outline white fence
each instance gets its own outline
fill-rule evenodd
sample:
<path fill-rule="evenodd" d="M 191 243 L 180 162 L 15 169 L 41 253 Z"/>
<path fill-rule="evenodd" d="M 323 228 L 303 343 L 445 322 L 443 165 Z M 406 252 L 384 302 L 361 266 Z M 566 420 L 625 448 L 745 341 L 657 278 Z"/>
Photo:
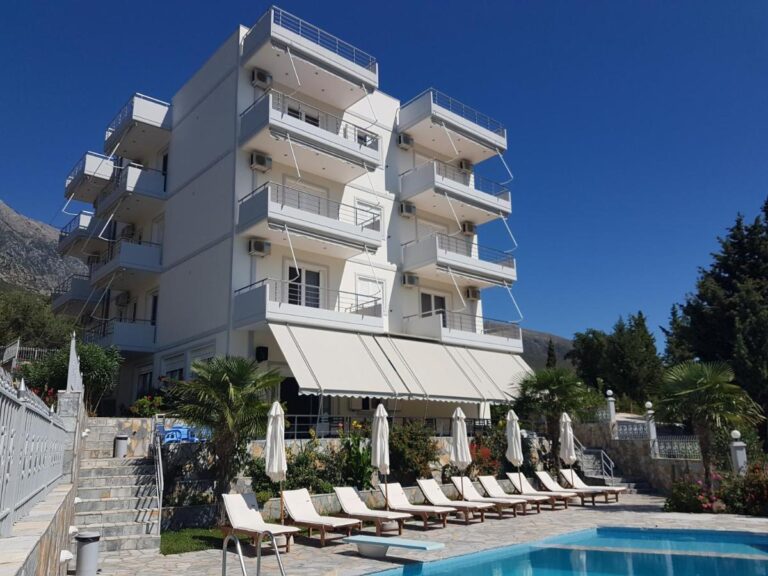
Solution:
<path fill-rule="evenodd" d="M 8 536 L 15 521 L 25 514 L 46 495 L 49 490 L 62 475 L 65 444 L 67 437 L 62 421 L 33 393 L 25 389 L 15 389 L 8 374 L 0 368 L 0 537 Z"/>

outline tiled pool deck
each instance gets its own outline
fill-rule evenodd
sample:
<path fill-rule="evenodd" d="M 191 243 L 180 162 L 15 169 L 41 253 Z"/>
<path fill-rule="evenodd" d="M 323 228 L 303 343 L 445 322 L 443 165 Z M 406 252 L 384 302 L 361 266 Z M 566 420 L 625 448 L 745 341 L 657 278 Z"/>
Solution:
<path fill-rule="evenodd" d="M 550 511 L 500 520 L 493 514 L 483 523 L 465 524 L 451 522 L 446 529 L 436 528 L 424 531 L 414 523 L 402 533 L 404 538 L 433 540 L 446 543 L 444 550 L 422 553 L 393 549 L 386 561 L 366 559 L 357 555 L 353 546 L 333 542 L 320 549 L 316 541 L 298 537 L 290 553 L 282 557 L 287 574 L 349 576 L 373 572 L 416 561 L 427 561 L 510 545 L 597 526 L 614 526 L 740 530 L 768 532 L 768 520 L 729 515 L 675 514 L 661 512 L 662 498 L 642 495 L 625 495 L 618 504 L 599 504 L 595 507 L 572 506 L 567 510 Z M 211 550 L 180 555 L 163 556 L 145 551 L 134 551 L 102 557 L 102 576 L 217 576 L 221 574 L 221 550 Z M 227 575 L 241 575 L 237 556 L 231 547 L 227 562 Z M 262 574 L 279 574 L 276 562 L 271 553 L 266 553 Z M 246 546 L 246 567 L 250 574 L 255 574 L 255 551 Z"/>

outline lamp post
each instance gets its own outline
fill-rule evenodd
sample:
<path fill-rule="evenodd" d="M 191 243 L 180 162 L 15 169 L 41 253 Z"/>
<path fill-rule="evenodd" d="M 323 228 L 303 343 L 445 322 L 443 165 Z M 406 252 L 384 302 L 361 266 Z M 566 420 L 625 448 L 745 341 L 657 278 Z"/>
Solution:
<path fill-rule="evenodd" d="M 658 456 L 657 432 L 655 423 L 653 406 L 652 402 L 648 401 L 645 403 L 646 413 L 647 432 L 650 445 L 650 449 L 652 458 L 657 458 Z"/>
<path fill-rule="evenodd" d="M 747 459 L 746 444 L 741 439 L 741 433 L 737 430 L 733 430 L 730 434 L 732 440 L 730 446 L 731 465 L 734 473 L 742 476 L 746 474 L 747 464 Z"/>

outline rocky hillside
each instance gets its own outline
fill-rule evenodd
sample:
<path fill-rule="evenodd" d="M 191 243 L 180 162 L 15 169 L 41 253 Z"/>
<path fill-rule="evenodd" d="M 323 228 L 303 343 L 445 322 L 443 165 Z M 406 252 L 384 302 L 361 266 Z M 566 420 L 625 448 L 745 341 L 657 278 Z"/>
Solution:
<path fill-rule="evenodd" d="M 571 340 L 557 335 L 527 329 L 523 329 L 523 345 L 524 349 L 523 358 L 534 370 L 544 368 L 546 364 L 548 344 L 550 337 L 554 343 L 558 366 L 571 366 L 570 361 L 565 360 L 564 355 L 573 348 Z"/>
<path fill-rule="evenodd" d="M 46 224 L 21 215 L 0 200 L 0 289 L 16 287 L 43 294 L 50 294 L 57 284 L 73 273 L 86 273 L 86 265 L 74 258 L 61 258 L 56 250 L 58 239 L 58 230 Z"/>

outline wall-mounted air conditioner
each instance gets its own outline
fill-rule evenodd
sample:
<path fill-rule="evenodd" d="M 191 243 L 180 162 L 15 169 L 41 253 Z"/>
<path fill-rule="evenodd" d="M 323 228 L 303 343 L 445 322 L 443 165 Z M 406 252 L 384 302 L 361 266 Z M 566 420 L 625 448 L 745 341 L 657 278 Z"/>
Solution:
<path fill-rule="evenodd" d="M 251 82 L 253 86 L 266 90 L 272 86 L 272 75 L 266 71 L 261 69 L 256 68 L 251 71 Z"/>
<path fill-rule="evenodd" d="M 397 135 L 397 146 L 403 150 L 410 150 L 413 145 L 413 138 L 409 135 L 405 133 L 401 133 Z"/>
<path fill-rule="evenodd" d="M 248 244 L 248 249 L 249 255 L 263 257 L 269 255 L 271 252 L 271 243 L 267 240 L 262 239 L 258 238 L 250 238 Z"/>
<path fill-rule="evenodd" d="M 474 236 L 476 233 L 476 226 L 473 222 L 469 221 L 462 221 L 461 224 L 461 233 L 466 236 Z"/>
<path fill-rule="evenodd" d="M 399 207 L 400 215 L 404 217 L 410 218 L 416 214 L 416 207 L 412 203 L 406 202 L 401 202 Z"/>
<path fill-rule="evenodd" d="M 468 173 L 472 172 L 473 168 L 473 165 L 471 161 L 466 159 L 460 159 L 458 165 L 460 170 Z"/>
<path fill-rule="evenodd" d="M 251 169 L 255 171 L 266 172 L 272 169 L 272 158 L 265 154 L 258 152 L 251 152 L 250 165 Z"/>
<path fill-rule="evenodd" d="M 465 296 L 466 299 L 472 301 L 476 301 L 480 300 L 481 295 L 479 287 L 466 287 Z"/>
<path fill-rule="evenodd" d="M 403 273 L 401 280 L 402 286 L 408 288 L 415 287 L 419 285 L 419 277 L 415 274 L 407 273 Z"/>

